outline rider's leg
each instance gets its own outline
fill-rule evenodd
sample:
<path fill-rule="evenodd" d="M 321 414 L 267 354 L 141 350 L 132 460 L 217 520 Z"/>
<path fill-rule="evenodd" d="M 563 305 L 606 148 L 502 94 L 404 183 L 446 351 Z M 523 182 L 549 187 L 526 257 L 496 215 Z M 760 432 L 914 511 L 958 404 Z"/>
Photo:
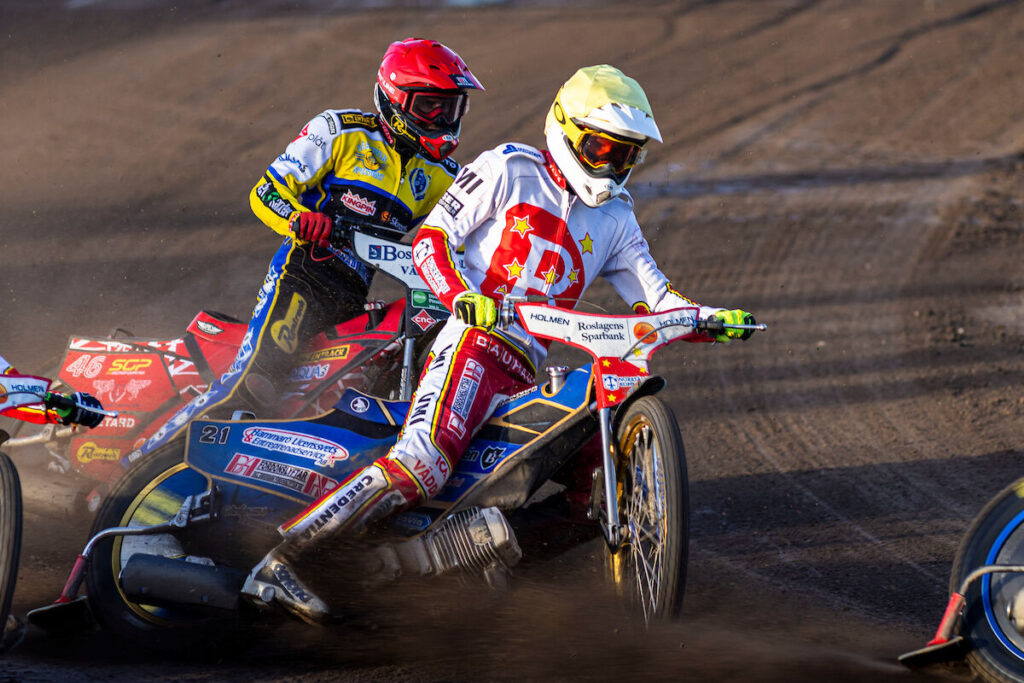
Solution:
<path fill-rule="evenodd" d="M 181 409 L 144 444 L 138 453 L 144 455 L 175 437 L 193 419 L 201 417 L 220 419 L 229 418 L 235 410 L 249 410 L 262 415 L 271 414 L 281 393 L 280 386 L 295 362 L 295 355 L 311 338 L 331 325 L 343 322 L 361 314 L 365 301 L 366 285 L 352 270 L 332 257 L 325 258 L 321 251 L 287 239 L 275 255 L 270 265 L 239 352 L 229 369 L 203 393 Z"/>
<path fill-rule="evenodd" d="M 362 529 L 366 524 L 436 496 L 448 478 L 453 467 L 475 433 L 491 415 L 498 401 L 532 384 L 532 374 L 521 357 L 499 341 L 477 329 L 468 328 L 457 321 L 444 327 L 432 350 L 432 358 L 421 379 L 399 439 L 386 456 L 348 478 L 345 482 L 278 529 L 285 539 L 254 568 L 242 592 L 259 597 L 266 586 L 274 587 L 273 598 L 307 621 L 322 621 L 328 614 L 326 604 L 299 580 L 290 566 L 302 552 L 337 533 Z"/>

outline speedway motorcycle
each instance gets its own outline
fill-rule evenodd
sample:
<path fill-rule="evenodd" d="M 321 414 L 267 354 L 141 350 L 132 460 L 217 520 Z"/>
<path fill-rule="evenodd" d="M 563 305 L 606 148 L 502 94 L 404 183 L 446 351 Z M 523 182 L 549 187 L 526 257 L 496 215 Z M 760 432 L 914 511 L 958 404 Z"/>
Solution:
<path fill-rule="evenodd" d="M 605 540 L 609 573 L 620 594 L 648 622 L 680 613 L 686 578 L 690 519 L 687 472 L 682 440 L 672 410 L 655 395 L 666 381 L 648 371 L 649 357 L 663 345 L 723 330 L 721 320 L 697 320 L 698 308 L 687 307 L 657 314 L 617 316 L 582 313 L 545 304 L 519 301 L 502 306 L 502 325 L 518 324 L 537 337 L 568 344 L 588 352 L 595 360 L 578 368 L 548 367 L 545 381 L 502 402 L 454 467 L 443 489 L 432 500 L 382 521 L 330 563 L 332 580 L 343 569 L 357 567 L 358 578 L 332 587 L 343 595 L 360 594 L 365 584 L 452 574 L 498 587 L 507 585 L 510 572 L 525 555 L 516 533 L 539 506 L 526 504 L 544 487 L 554 496 L 583 494 L 582 521 Z M 91 534 L 55 604 L 31 611 L 28 619 L 47 630 L 63 631 L 89 613 L 110 632 L 142 645 L 177 648 L 206 646 L 252 615 L 251 602 L 239 593 L 249 570 L 279 538 L 276 528 L 356 471 L 383 455 L 394 442 L 410 407 L 408 401 L 393 401 L 347 388 L 332 411 L 312 418 L 288 420 L 194 420 L 185 438 L 169 444 L 132 468 L 117 484 L 98 514 Z M 272 612 L 273 594 L 259 593 L 255 603 Z M 78 595 L 84 582 L 88 596 Z"/>
<path fill-rule="evenodd" d="M 964 659 L 977 678 L 993 683 L 1024 682 L 1024 478 L 1016 481 L 991 499 L 974 520 L 961 540 L 950 576 L 950 598 L 934 637 L 924 648 L 903 655 L 898 659 L 908 667 L 914 668 Z"/>
<path fill-rule="evenodd" d="M 6 450 L 23 465 L 37 460 L 41 448 L 46 467 L 68 477 L 74 491 L 89 492 L 68 506 L 75 509 L 83 505 L 91 513 L 95 513 L 103 496 L 131 463 L 128 456 L 151 437 L 160 438 L 163 428 L 183 406 L 206 391 L 212 381 L 227 371 L 245 341 L 246 323 L 212 311 L 200 311 L 180 338 L 168 339 L 135 338 L 119 327 L 106 337 L 71 336 L 60 366 L 47 375 L 56 377 L 54 391 L 86 391 L 117 413 L 90 431 L 61 425 L 11 425 Z M 449 313 L 420 279 L 411 262 L 410 247 L 397 240 L 401 236 L 381 226 L 359 224 L 357 253 L 366 264 L 403 284 L 407 296 L 389 304 L 377 300 L 366 305 L 366 313 L 318 335 L 299 358 L 288 379 L 276 415 L 286 417 L 311 416 L 327 412 L 350 386 L 394 398 L 408 398 L 420 364 L 439 326 Z"/>

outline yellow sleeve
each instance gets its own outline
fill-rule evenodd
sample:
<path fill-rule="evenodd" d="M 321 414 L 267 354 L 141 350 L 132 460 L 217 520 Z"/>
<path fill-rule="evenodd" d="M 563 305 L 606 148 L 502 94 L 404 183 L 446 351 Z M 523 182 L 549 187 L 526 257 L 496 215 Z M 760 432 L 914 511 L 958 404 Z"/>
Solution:
<path fill-rule="evenodd" d="M 249 199 L 252 210 L 261 221 L 276 232 L 285 236 L 292 236 L 289 227 L 289 220 L 294 213 L 309 210 L 301 205 L 290 189 L 276 181 L 268 173 L 263 176 L 250 192 Z"/>

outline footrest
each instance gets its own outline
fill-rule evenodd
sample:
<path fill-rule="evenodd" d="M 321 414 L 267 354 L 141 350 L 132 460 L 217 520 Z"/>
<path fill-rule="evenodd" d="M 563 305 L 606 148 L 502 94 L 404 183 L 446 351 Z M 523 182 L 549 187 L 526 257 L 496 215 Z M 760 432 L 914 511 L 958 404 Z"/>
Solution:
<path fill-rule="evenodd" d="M 927 646 L 918 650 L 906 653 L 898 657 L 898 661 L 909 668 L 916 669 L 935 664 L 961 659 L 967 650 L 969 643 L 963 637 L 958 635 L 945 642 Z"/>
<path fill-rule="evenodd" d="M 29 622 L 53 635 L 66 635 L 91 629 L 95 623 L 88 605 L 87 597 L 80 596 L 71 601 L 56 603 L 29 611 L 27 617 Z"/>

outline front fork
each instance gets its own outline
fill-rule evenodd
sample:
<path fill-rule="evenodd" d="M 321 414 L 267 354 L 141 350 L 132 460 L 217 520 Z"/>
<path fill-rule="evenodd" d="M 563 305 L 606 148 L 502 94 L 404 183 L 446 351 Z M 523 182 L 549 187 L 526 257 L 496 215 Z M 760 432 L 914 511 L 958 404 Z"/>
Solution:
<path fill-rule="evenodd" d="M 598 410 L 599 426 L 601 435 L 602 453 L 601 481 L 603 485 L 603 495 L 605 520 L 601 521 L 595 505 L 592 504 L 592 513 L 600 523 L 603 534 L 610 550 L 614 552 L 619 549 L 623 541 L 623 526 L 619 524 L 618 499 L 618 487 L 615 463 L 615 446 L 612 432 L 611 415 L 611 408 L 605 407 Z M 597 501 L 598 477 L 599 473 L 595 472 L 592 501 Z"/>

